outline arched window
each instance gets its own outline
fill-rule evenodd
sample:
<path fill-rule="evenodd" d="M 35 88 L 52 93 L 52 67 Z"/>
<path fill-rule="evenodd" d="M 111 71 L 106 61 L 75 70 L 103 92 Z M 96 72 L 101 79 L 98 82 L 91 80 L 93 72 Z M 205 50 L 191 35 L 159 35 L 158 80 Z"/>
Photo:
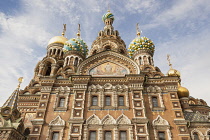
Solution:
<path fill-rule="evenodd" d="M 52 49 L 49 50 L 49 55 L 51 55 L 52 51 Z"/>
<path fill-rule="evenodd" d="M 94 56 L 97 52 L 95 49 L 93 52 L 93 54 Z"/>
<path fill-rule="evenodd" d="M 194 132 L 193 134 L 194 140 L 199 140 L 199 137 L 197 132 Z"/>
<path fill-rule="evenodd" d="M 153 107 L 158 107 L 158 102 L 157 97 L 152 97 L 152 103 Z"/>
<path fill-rule="evenodd" d="M 139 65 L 141 65 L 141 61 L 142 61 L 141 57 L 139 57 Z"/>
<path fill-rule="evenodd" d="M 54 55 L 56 51 L 56 49 L 53 49 L 52 55 Z"/>
<path fill-rule="evenodd" d="M 74 62 L 74 66 L 77 66 L 78 64 L 78 58 L 77 56 Z"/>
<path fill-rule="evenodd" d="M 146 56 L 143 57 L 144 65 L 148 64 L 147 63 L 147 59 Z"/>
<path fill-rule="evenodd" d="M 107 51 L 111 50 L 111 46 L 106 46 L 105 49 Z"/>
<path fill-rule="evenodd" d="M 50 76 L 51 70 L 51 65 L 50 64 L 45 67 L 47 68 L 45 76 Z"/>
<path fill-rule="evenodd" d="M 60 49 L 58 49 L 57 54 L 58 55 L 60 55 Z"/>
<path fill-rule="evenodd" d="M 151 57 L 149 57 L 148 60 L 149 60 L 149 64 L 152 65 L 151 61 Z"/>
<path fill-rule="evenodd" d="M 74 58 L 72 56 L 70 59 L 70 63 L 68 64 L 73 65 L 73 62 Z"/>
<path fill-rule="evenodd" d="M 24 134 L 26 137 L 29 136 L 30 132 L 30 129 L 28 128 L 26 128 L 24 132 Z"/>
<path fill-rule="evenodd" d="M 208 132 L 207 136 L 209 139 L 210 140 L 210 132 Z"/>
<path fill-rule="evenodd" d="M 121 49 L 120 52 L 122 54 L 126 53 L 124 51 L 124 50 Z"/>

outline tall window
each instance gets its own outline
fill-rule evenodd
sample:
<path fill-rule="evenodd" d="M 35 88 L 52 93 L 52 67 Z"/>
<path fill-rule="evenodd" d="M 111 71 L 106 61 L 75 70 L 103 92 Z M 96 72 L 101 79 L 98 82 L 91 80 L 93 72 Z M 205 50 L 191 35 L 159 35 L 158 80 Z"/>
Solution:
<path fill-rule="evenodd" d="M 127 140 L 127 135 L 126 131 L 120 131 L 120 140 Z"/>
<path fill-rule="evenodd" d="M 77 66 L 78 64 L 78 59 L 77 56 L 74 62 L 74 66 Z"/>
<path fill-rule="evenodd" d="M 97 96 L 93 96 L 92 99 L 92 106 L 97 106 L 98 104 L 98 97 Z"/>
<path fill-rule="evenodd" d="M 158 107 L 158 102 L 157 97 L 152 97 L 152 103 L 153 107 Z"/>
<path fill-rule="evenodd" d="M 159 140 L 166 140 L 165 137 L 165 133 L 163 132 L 158 132 L 158 134 Z"/>
<path fill-rule="evenodd" d="M 105 136 L 104 140 L 112 140 L 112 135 L 111 131 L 105 131 L 105 133 L 104 138 Z"/>
<path fill-rule="evenodd" d="M 193 133 L 194 140 L 199 140 L 199 138 L 198 133 L 194 132 L 196 133 Z"/>
<path fill-rule="evenodd" d="M 89 140 L 96 140 L 96 131 L 90 131 L 90 133 Z"/>
<path fill-rule="evenodd" d="M 51 66 L 49 65 L 47 67 L 46 74 L 44 75 L 49 76 L 50 76 L 51 70 Z"/>
<path fill-rule="evenodd" d="M 105 96 L 105 106 L 111 106 L 111 97 L 109 96 Z"/>
<path fill-rule="evenodd" d="M 124 106 L 124 96 L 119 96 L 118 101 L 119 106 Z"/>
<path fill-rule="evenodd" d="M 59 106 L 57 107 L 64 107 L 65 102 L 65 98 L 60 98 L 59 102 Z"/>
<path fill-rule="evenodd" d="M 53 132 L 52 139 L 53 140 L 58 140 L 59 138 L 59 132 Z"/>

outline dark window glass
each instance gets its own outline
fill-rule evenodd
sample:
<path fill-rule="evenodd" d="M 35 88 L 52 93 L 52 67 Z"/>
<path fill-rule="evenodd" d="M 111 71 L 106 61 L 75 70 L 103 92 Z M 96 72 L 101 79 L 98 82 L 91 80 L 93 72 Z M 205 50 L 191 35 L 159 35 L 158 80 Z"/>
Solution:
<path fill-rule="evenodd" d="M 152 103 L 153 107 L 158 107 L 158 102 L 157 97 L 152 97 Z"/>
<path fill-rule="evenodd" d="M 98 104 L 98 97 L 97 96 L 93 96 L 92 99 L 92 104 L 93 106 L 97 106 Z"/>
<path fill-rule="evenodd" d="M 127 140 L 127 135 L 126 131 L 120 131 L 120 140 Z"/>
<path fill-rule="evenodd" d="M 124 96 L 119 96 L 119 106 L 124 106 Z"/>
<path fill-rule="evenodd" d="M 105 140 L 112 140 L 112 135 L 111 131 L 105 131 Z"/>
<path fill-rule="evenodd" d="M 96 131 L 92 131 L 90 132 L 90 136 L 89 140 L 96 140 Z"/>
<path fill-rule="evenodd" d="M 58 140 L 59 138 L 59 132 L 53 132 L 52 139 L 53 140 Z"/>
<path fill-rule="evenodd" d="M 193 136 L 194 136 L 194 140 L 199 140 L 199 138 L 198 133 L 194 133 Z"/>
<path fill-rule="evenodd" d="M 163 132 L 158 132 L 158 134 L 159 140 L 165 140 L 165 133 Z"/>
<path fill-rule="evenodd" d="M 51 66 L 47 66 L 46 75 L 46 76 L 50 76 L 51 70 Z"/>
<path fill-rule="evenodd" d="M 111 97 L 110 96 L 106 96 L 105 99 L 105 104 L 106 106 L 110 106 L 111 104 Z"/>
<path fill-rule="evenodd" d="M 59 105 L 58 107 L 64 107 L 65 102 L 65 98 L 60 98 Z"/>

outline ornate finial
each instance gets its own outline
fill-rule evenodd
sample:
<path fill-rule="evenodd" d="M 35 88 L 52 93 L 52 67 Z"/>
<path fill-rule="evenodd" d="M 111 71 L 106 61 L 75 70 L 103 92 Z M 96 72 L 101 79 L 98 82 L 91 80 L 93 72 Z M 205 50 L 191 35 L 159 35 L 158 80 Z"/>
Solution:
<path fill-rule="evenodd" d="M 63 24 L 63 29 L 62 36 L 64 36 L 66 31 L 66 24 Z"/>
<path fill-rule="evenodd" d="M 141 32 L 139 28 L 139 23 L 137 23 L 136 26 L 137 36 L 139 37 L 141 34 Z"/>
<path fill-rule="evenodd" d="M 80 28 L 80 24 L 78 24 L 78 30 L 77 37 L 80 38 L 80 30 L 81 32 Z"/>
<path fill-rule="evenodd" d="M 17 88 L 20 88 L 20 86 L 23 81 L 23 77 L 22 77 L 18 78 L 18 80 L 19 82 Z"/>
<path fill-rule="evenodd" d="M 110 3 L 108 3 L 108 8 L 107 12 L 110 12 Z"/>
<path fill-rule="evenodd" d="M 168 63 L 170 67 L 170 69 L 172 69 L 172 65 L 170 61 L 170 55 L 168 53 L 167 56 Z"/>

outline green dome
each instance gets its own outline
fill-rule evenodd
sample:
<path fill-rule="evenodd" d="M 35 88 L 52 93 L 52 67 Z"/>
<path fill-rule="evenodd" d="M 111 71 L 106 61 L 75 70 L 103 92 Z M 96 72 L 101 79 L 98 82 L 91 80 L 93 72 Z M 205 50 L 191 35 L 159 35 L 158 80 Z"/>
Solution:
<path fill-rule="evenodd" d="M 78 38 L 73 38 L 65 42 L 63 50 L 64 52 L 73 51 L 71 50 L 79 51 L 85 55 L 86 56 L 88 52 L 88 47 L 84 41 L 82 39 Z"/>
<path fill-rule="evenodd" d="M 108 13 L 104 14 L 102 18 L 102 19 L 104 23 L 106 19 L 112 19 L 114 22 L 114 15 L 110 12 L 106 12 Z"/>
<path fill-rule="evenodd" d="M 151 40 L 146 37 L 141 37 L 139 36 L 135 38 L 130 44 L 128 49 L 128 53 L 129 53 L 131 57 L 135 52 L 135 51 L 143 49 L 146 50 L 151 50 L 152 52 L 153 53 L 154 53 L 155 47 L 154 43 L 151 41 L 153 40 Z"/>

